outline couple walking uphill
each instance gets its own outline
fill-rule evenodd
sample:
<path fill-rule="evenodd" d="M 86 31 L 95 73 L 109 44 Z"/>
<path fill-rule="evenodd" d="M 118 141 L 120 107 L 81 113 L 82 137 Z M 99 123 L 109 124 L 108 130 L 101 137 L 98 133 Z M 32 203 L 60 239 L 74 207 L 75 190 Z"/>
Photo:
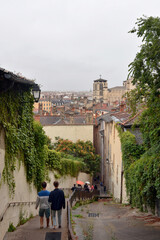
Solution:
<path fill-rule="evenodd" d="M 58 188 L 59 184 L 58 181 L 54 181 L 53 186 L 54 184 L 55 189 L 54 190 L 50 192 L 46 190 L 47 184 L 48 183 L 44 182 L 42 184 L 42 191 L 39 192 L 37 197 L 36 206 L 35 208 L 37 209 L 39 205 L 40 226 L 40 228 L 43 228 L 44 213 L 46 218 L 46 223 L 47 227 L 49 227 L 50 209 L 51 207 L 51 217 L 53 228 L 54 229 L 56 229 L 56 212 L 58 216 L 58 224 L 60 229 L 61 227 L 61 226 L 62 206 L 64 210 L 65 208 L 65 201 L 64 192 Z"/>

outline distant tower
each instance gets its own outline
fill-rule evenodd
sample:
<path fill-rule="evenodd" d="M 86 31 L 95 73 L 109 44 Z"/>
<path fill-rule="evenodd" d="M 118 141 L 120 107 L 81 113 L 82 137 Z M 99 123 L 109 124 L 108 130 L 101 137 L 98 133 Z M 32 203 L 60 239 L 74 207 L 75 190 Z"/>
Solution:
<path fill-rule="evenodd" d="M 106 103 L 107 101 L 108 85 L 107 80 L 102 79 L 100 74 L 100 78 L 96 80 L 94 80 L 93 87 L 93 99 L 95 103 L 99 103 L 102 102 Z"/>

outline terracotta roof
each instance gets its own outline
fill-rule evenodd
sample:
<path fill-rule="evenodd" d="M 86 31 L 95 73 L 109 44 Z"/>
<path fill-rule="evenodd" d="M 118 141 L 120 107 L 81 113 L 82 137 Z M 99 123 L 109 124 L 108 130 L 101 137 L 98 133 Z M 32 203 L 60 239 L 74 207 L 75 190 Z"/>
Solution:
<path fill-rule="evenodd" d="M 136 120 L 138 122 L 139 119 L 142 113 L 142 111 L 141 111 L 139 112 L 134 116 L 133 117 L 128 119 L 122 123 L 122 125 L 128 127 L 126 126 L 130 126 L 134 124 Z"/>
<path fill-rule="evenodd" d="M 110 114 L 113 120 L 117 122 L 122 122 L 126 121 L 130 118 L 131 114 L 126 112 L 118 112 Z"/>

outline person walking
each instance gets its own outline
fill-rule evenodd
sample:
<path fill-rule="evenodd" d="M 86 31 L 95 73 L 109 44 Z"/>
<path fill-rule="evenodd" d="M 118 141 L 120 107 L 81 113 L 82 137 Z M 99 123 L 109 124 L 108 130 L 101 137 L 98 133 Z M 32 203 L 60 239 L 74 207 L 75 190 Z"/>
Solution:
<path fill-rule="evenodd" d="M 58 188 L 59 184 L 59 182 L 58 181 L 54 181 L 53 186 L 54 184 L 55 189 L 50 193 L 48 201 L 51 203 L 51 215 L 53 219 L 53 228 L 56 229 L 56 212 L 58 216 L 58 223 L 60 229 L 61 227 L 61 222 L 62 210 L 62 206 L 64 210 L 65 208 L 65 201 L 64 192 Z"/>
<path fill-rule="evenodd" d="M 46 190 L 47 184 L 48 183 L 44 182 L 40 185 L 42 185 L 42 191 L 38 192 L 37 201 L 36 199 L 36 204 L 35 208 L 37 209 L 39 205 L 39 209 L 40 223 L 40 227 L 42 230 L 43 226 L 44 213 L 46 218 L 46 223 L 47 227 L 49 227 L 49 223 L 50 211 L 50 205 L 48 201 L 50 192 Z"/>

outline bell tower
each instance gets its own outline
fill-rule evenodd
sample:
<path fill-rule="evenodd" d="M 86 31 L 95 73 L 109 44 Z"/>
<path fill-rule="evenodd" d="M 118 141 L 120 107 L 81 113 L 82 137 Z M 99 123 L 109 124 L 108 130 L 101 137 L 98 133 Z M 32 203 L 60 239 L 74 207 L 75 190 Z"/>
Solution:
<path fill-rule="evenodd" d="M 102 79 L 100 74 L 100 78 L 96 80 L 94 80 L 93 87 L 93 99 L 95 103 L 105 102 L 107 99 L 108 85 L 107 80 Z"/>

